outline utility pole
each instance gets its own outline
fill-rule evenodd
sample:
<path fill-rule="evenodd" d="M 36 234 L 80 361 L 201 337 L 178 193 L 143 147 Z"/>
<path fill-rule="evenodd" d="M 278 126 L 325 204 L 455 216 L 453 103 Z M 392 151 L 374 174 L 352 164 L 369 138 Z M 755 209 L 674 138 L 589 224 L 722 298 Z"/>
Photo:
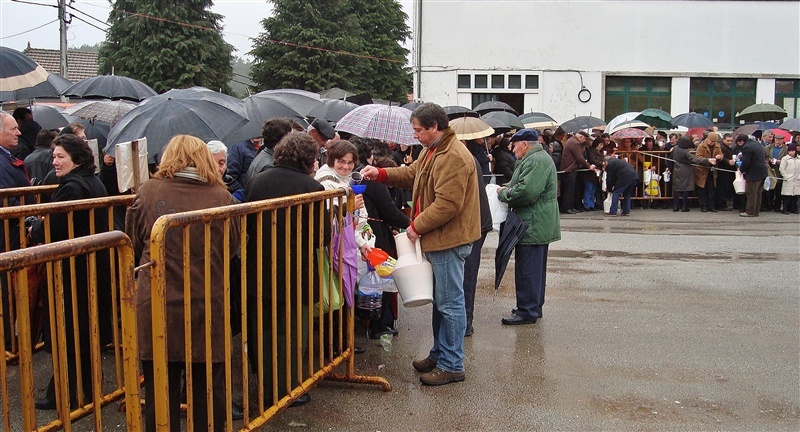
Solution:
<path fill-rule="evenodd" d="M 66 0 L 58 0 L 58 8 L 60 28 L 60 70 L 62 78 L 68 79 L 67 50 L 67 33 L 68 23 L 67 21 Z"/>

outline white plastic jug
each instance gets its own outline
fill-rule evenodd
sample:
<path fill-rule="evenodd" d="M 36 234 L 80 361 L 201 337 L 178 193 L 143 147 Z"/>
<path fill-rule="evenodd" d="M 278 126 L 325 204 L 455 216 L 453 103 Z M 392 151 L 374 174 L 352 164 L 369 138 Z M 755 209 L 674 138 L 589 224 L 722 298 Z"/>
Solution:
<path fill-rule="evenodd" d="M 733 186 L 735 190 L 736 194 L 740 195 L 745 194 L 745 190 L 746 182 L 741 172 L 737 170 L 735 173 L 735 179 L 733 182 Z"/>
<path fill-rule="evenodd" d="M 607 198 L 604 200 L 603 205 L 605 214 L 606 213 L 610 213 L 611 206 L 612 202 L 612 195 L 609 191 Z"/>
<path fill-rule="evenodd" d="M 425 259 L 421 251 L 420 241 L 412 242 L 405 233 L 398 233 L 395 238 L 398 254 L 398 258 L 392 276 L 405 307 L 415 307 L 425 305 L 433 301 L 433 271 L 430 262 Z"/>

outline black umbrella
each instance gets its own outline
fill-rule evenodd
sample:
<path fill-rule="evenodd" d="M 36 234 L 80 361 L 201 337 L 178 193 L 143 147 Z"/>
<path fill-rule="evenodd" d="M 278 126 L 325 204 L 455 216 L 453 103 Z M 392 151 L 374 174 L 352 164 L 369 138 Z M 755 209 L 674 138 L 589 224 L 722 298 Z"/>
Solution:
<path fill-rule="evenodd" d="M 46 81 L 31 87 L 25 88 L 10 92 L 0 92 L 0 101 L 16 101 L 29 100 L 39 98 L 59 98 L 63 91 L 71 85 L 71 82 L 57 74 L 49 74 Z"/>
<path fill-rule="evenodd" d="M 34 122 L 35 121 L 44 129 L 50 130 L 62 128 L 69 125 L 69 121 L 62 114 L 63 109 L 57 106 L 51 105 L 34 104 L 30 106 Z"/>
<path fill-rule="evenodd" d="M 483 118 L 482 120 L 494 129 L 494 135 L 503 134 L 512 130 L 513 129 L 504 122 L 498 119 L 492 118 Z"/>
<path fill-rule="evenodd" d="M 466 116 L 473 117 L 481 117 L 477 112 L 466 107 L 460 106 L 445 106 L 443 108 L 447 115 L 449 120 L 453 120 L 453 119 Z"/>
<path fill-rule="evenodd" d="M 261 136 L 264 123 L 270 119 L 283 117 L 292 119 L 307 127 L 304 116 L 297 111 L 284 99 L 272 94 L 267 94 L 267 92 L 263 92 L 250 96 L 244 99 L 244 106 L 246 111 L 248 122 L 239 127 L 232 130 L 219 140 L 229 145 L 248 139 Z"/>
<path fill-rule="evenodd" d="M 255 98 L 263 95 L 270 96 L 283 102 L 302 116 L 307 115 L 311 110 L 320 106 L 323 102 L 319 94 L 297 89 L 277 89 L 273 90 L 266 90 L 250 97 Z"/>
<path fill-rule="evenodd" d="M 757 103 L 744 108 L 736 117 L 740 120 L 751 121 L 760 121 L 781 120 L 787 116 L 787 112 L 781 107 L 774 104 L 766 103 Z"/>
<path fill-rule="evenodd" d="M 417 108 L 425 102 L 417 101 L 413 101 L 415 102 L 410 102 L 403 105 L 401 106 L 404 108 L 408 109 L 412 111 Z"/>
<path fill-rule="evenodd" d="M 550 120 L 555 122 L 555 119 L 551 116 L 545 113 L 539 112 L 530 112 L 528 113 L 524 113 L 520 115 L 519 116 L 520 120 L 524 123 L 527 118 L 534 117 L 543 117 Z"/>
<path fill-rule="evenodd" d="M 712 127 L 714 125 L 712 121 L 707 117 L 701 114 L 692 112 L 690 113 L 686 113 L 676 116 L 672 119 L 671 123 L 676 126 L 682 126 L 690 129 L 695 127 L 704 128 Z"/>
<path fill-rule="evenodd" d="M 323 100 L 323 104 L 313 109 L 307 113 L 307 117 L 316 119 L 317 117 L 333 123 L 337 123 L 344 115 L 357 108 L 359 105 L 344 100 L 332 99 Z"/>
<path fill-rule="evenodd" d="M 162 94 L 149 98 L 128 113 L 111 129 L 108 139 L 107 154 L 117 144 L 147 137 L 148 156 L 149 162 L 155 162 L 157 154 L 161 154 L 163 149 L 174 135 L 185 134 L 196 136 L 204 141 L 219 140 L 239 128 L 247 122 L 247 114 L 241 100 L 201 87 L 195 87 L 187 89 L 174 89 Z"/>
<path fill-rule="evenodd" d="M 506 103 L 498 101 L 488 101 L 480 104 L 473 109 L 477 112 L 482 115 L 483 115 L 489 112 L 498 111 L 504 111 L 514 113 L 512 114 L 517 115 L 517 112 L 511 106 Z"/>
<path fill-rule="evenodd" d="M 33 87 L 46 81 L 48 77 L 48 72 L 37 63 L 19 51 L 9 48 L 0 46 L 0 93 L 5 95 L 10 92 Z M 4 96 L 2 100 L 6 100 Z"/>
<path fill-rule="evenodd" d="M 581 130 L 585 130 L 594 128 L 600 126 L 604 126 L 607 124 L 602 120 L 592 116 L 579 116 L 565 122 L 560 125 L 566 133 L 575 133 Z"/>
<path fill-rule="evenodd" d="M 64 91 L 64 95 L 70 97 L 75 97 L 87 99 L 97 98 L 104 99 L 124 99 L 139 102 L 149 97 L 157 95 L 154 90 L 145 84 L 137 80 L 123 76 L 111 75 L 103 75 L 84 79 L 72 85 Z"/>
<path fill-rule="evenodd" d="M 480 117 L 483 119 L 492 118 L 502 121 L 506 126 L 514 129 L 522 129 L 525 127 L 519 119 L 516 114 L 510 112 L 504 111 L 492 111 Z"/>
<path fill-rule="evenodd" d="M 517 244 L 525 234 L 528 225 L 519 218 L 513 211 L 509 211 L 506 220 L 503 225 L 498 242 L 495 255 L 495 294 L 499 287 L 506 269 L 512 252 Z"/>

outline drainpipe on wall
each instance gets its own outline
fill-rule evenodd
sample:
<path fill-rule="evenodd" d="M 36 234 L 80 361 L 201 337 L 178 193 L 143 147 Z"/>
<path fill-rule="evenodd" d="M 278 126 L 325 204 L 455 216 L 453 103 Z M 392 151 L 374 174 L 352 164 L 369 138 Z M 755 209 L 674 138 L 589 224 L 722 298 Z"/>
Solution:
<path fill-rule="evenodd" d="M 416 0 L 414 9 L 415 19 L 414 46 L 415 70 L 416 68 L 415 77 L 415 100 L 421 100 L 421 75 L 422 71 L 421 60 L 422 56 L 421 55 L 422 40 L 421 36 L 422 30 L 422 0 Z"/>

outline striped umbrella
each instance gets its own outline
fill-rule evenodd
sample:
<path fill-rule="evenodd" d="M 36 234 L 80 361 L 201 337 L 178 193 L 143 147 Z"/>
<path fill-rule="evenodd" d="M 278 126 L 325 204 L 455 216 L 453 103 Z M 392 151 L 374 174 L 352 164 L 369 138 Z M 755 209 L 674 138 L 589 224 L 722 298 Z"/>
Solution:
<path fill-rule="evenodd" d="M 403 107 L 375 104 L 368 104 L 360 106 L 346 114 L 340 119 L 336 126 L 337 131 L 346 132 L 364 138 L 369 138 L 406 145 L 419 144 L 414 137 L 414 132 L 410 121 L 411 111 Z"/>
<path fill-rule="evenodd" d="M 0 46 L 0 93 L 7 94 L 15 91 L 33 87 L 46 81 L 49 75 L 47 71 L 34 61 L 19 51 L 9 48 Z"/>
<path fill-rule="evenodd" d="M 458 139 L 463 141 L 487 137 L 493 135 L 495 131 L 491 126 L 479 118 L 471 117 L 460 117 L 449 122 L 449 126 L 455 131 Z"/>
<path fill-rule="evenodd" d="M 632 127 L 622 129 L 610 135 L 613 140 L 623 139 L 641 139 L 652 136 L 643 130 Z"/>

